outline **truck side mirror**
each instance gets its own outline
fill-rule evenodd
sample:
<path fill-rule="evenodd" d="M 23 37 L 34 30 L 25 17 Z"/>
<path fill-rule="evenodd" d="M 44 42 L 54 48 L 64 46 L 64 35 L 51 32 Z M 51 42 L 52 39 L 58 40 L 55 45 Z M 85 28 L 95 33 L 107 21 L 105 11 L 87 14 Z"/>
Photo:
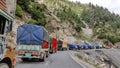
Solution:
<path fill-rule="evenodd" d="M 7 30 L 8 28 L 8 32 L 12 31 L 12 22 L 9 22 L 8 25 Z"/>

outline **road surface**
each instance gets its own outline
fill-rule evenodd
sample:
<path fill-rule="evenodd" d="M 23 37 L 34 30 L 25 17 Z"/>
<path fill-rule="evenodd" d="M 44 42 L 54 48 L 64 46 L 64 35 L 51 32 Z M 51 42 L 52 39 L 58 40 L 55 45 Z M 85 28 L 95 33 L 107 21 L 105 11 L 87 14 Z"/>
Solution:
<path fill-rule="evenodd" d="M 57 51 L 59 52 L 50 55 L 49 58 L 46 59 L 45 62 L 28 61 L 24 62 L 20 60 L 19 60 L 16 65 L 15 68 L 83 68 L 71 58 L 69 54 L 71 52 L 69 51 Z"/>

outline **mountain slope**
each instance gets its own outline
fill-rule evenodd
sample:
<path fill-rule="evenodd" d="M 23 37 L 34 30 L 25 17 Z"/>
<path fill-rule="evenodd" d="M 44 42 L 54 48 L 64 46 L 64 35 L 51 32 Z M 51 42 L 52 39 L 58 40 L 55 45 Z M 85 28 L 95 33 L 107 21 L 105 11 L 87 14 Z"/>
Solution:
<path fill-rule="evenodd" d="M 77 36 L 79 38 L 84 38 L 82 34 L 86 31 L 82 31 L 83 29 L 81 28 L 85 28 L 92 29 L 93 35 L 93 37 L 97 37 L 97 39 L 106 39 L 114 44 L 115 43 L 120 41 L 120 21 L 120 16 L 113 13 L 110 13 L 106 8 L 100 7 L 96 5 L 95 6 L 90 3 L 91 4 L 84 4 L 71 2 L 67 0 L 38 0 L 32 1 L 34 0 L 29 0 L 26 2 L 22 0 L 19 0 L 18 2 L 19 10 L 26 12 L 30 15 L 27 16 L 29 16 L 26 22 L 30 23 L 32 22 L 33 24 L 42 25 L 46 27 L 51 34 L 55 35 L 57 31 L 56 28 L 59 27 L 60 27 L 60 32 L 67 37 L 73 36 Z M 20 17 L 19 15 L 15 14 Z M 64 37 L 60 38 L 63 39 Z M 72 29 L 73 31 L 73 32 L 71 31 Z M 24 20 L 24 15 L 23 18 Z M 87 33 L 90 34 L 92 33 Z M 92 38 L 91 36 L 90 38 Z M 69 34 L 66 34 L 67 33 Z"/>
<path fill-rule="evenodd" d="M 74 24 L 74 28 L 75 28 L 77 32 L 81 31 L 81 27 L 85 27 L 87 25 L 83 24 L 85 23 L 87 24 L 89 28 L 93 29 L 94 34 L 93 37 L 96 36 L 98 36 L 98 39 L 106 39 L 114 44 L 115 43 L 120 41 L 120 36 L 119 36 L 120 34 L 119 29 L 120 31 L 119 27 L 120 29 L 120 16 L 116 14 L 109 12 L 108 9 L 95 5 L 95 6 L 90 3 L 89 4 L 85 4 L 70 2 L 67 0 L 47 0 L 44 2 L 43 0 L 43 2 L 48 8 L 49 9 L 57 16 L 63 21 L 67 21 L 66 20 L 73 24 Z"/>

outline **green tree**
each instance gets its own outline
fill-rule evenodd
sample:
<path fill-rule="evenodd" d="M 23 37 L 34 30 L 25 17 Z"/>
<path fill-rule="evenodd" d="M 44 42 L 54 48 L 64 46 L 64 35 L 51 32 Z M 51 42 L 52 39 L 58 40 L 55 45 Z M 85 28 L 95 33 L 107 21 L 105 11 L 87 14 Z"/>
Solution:
<path fill-rule="evenodd" d="M 37 21 L 33 19 L 30 19 L 30 21 L 29 19 L 27 23 L 30 24 L 37 24 Z"/>
<path fill-rule="evenodd" d="M 23 17 L 23 13 L 24 13 L 22 9 L 19 5 L 16 5 L 16 14 L 15 12 L 16 16 L 17 16 L 21 18 Z"/>
<path fill-rule="evenodd" d="M 36 24 L 36 25 L 40 25 L 45 26 L 46 22 L 45 16 L 44 13 L 44 9 L 46 9 L 46 6 L 44 4 L 40 4 L 33 1 L 35 0 L 18 0 L 17 2 L 24 10 L 25 11 L 31 14 L 32 16 L 32 20 L 29 21 L 32 22 Z"/>

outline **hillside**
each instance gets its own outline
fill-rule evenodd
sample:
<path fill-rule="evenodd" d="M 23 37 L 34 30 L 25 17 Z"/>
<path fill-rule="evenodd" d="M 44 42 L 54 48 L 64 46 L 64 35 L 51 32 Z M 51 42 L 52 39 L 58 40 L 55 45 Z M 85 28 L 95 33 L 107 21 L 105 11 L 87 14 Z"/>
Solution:
<path fill-rule="evenodd" d="M 112 43 L 115 44 L 113 43 L 119 42 L 120 38 L 119 40 L 119 29 L 120 21 L 119 23 L 120 16 L 115 14 L 108 11 L 108 9 L 95 5 L 95 6 L 90 3 L 88 4 L 75 3 L 67 1 L 68 0 L 46 0 L 46 1 L 42 3 L 46 4 L 51 11 L 62 20 L 64 21 L 66 20 L 70 22 L 70 23 L 74 23 L 75 24 L 74 27 L 75 28 L 77 32 L 81 31 L 81 27 L 86 27 L 86 23 L 87 25 L 90 29 L 93 29 L 93 37 L 96 37 L 97 35 L 97 39 L 106 39 Z"/>
<path fill-rule="evenodd" d="M 105 41 L 105 43 L 109 41 L 113 44 L 120 41 L 120 26 L 119 26 L 120 24 L 119 19 L 120 21 L 120 16 L 113 13 L 110 13 L 106 8 L 100 7 L 96 5 L 95 6 L 90 3 L 91 4 L 88 4 L 74 3 L 67 0 L 32 0 L 27 0 L 27 2 L 22 0 L 19 0 L 17 5 L 16 14 L 19 18 L 27 23 L 30 23 L 45 26 L 46 28 L 49 32 L 51 36 L 55 36 L 56 38 L 56 34 L 59 34 L 59 39 L 66 40 L 69 38 L 73 37 L 77 37 L 79 39 L 87 39 L 89 38 L 93 41 L 97 39 L 107 39 L 108 41 Z M 87 32 L 87 34 L 91 34 L 91 37 L 88 37 L 86 38 L 84 32 Z M 55 29 L 57 29 L 58 26 L 60 29 L 59 31 Z M 89 29 L 85 31 L 84 30 L 85 28 Z M 89 30 L 90 32 L 87 31 Z M 92 32 L 94 33 L 89 33 Z M 94 38 L 95 37 L 97 38 Z M 93 38 L 95 39 L 92 39 Z"/>

